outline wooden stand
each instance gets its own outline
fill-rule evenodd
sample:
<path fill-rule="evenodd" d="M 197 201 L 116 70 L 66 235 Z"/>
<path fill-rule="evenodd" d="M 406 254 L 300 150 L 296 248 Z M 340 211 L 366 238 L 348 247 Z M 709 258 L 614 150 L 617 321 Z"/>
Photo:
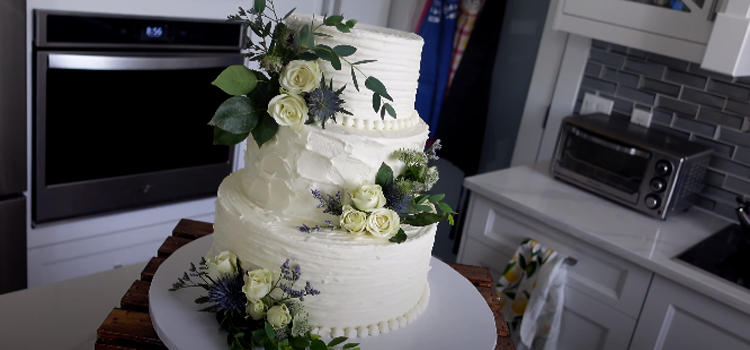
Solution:
<path fill-rule="evenodd" d="M 95 345 L 95 350 L 163 350 L 167 349 L 158 337 L 152 325 L 148 309 L 149 300 L 148 295 L 151 282 L 155 273 L 162 262 L 179 248 L 196 239 L 211 234 L 214 226 L 210 223 L 182 219 L 173 230 L 172 235 L 168 237 L 159 249 L 156 256 L 151 259 L 141 273 L 140 280 L 136 280 L 122 298 L 120 307 L 113 309 L 97 331 L 97 341 Z M 498 338 L 496 350 L 516 350 L 509 336 L 509 332 L 493 287 L 494 282 L 487 268 L 454 263 L 447 263 L 454 269 L 469 280 L 486 299 L 495 316 Z"/>

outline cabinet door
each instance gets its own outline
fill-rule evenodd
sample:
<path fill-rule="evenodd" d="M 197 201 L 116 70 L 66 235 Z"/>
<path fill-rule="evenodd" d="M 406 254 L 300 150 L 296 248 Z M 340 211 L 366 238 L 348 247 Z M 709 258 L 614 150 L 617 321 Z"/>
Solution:
<path fill-rule="evenodd" d="M 570 287 L 565 288 L 565 301 L 561 323 L 561 331 L 558 343 L 558 350 L 627 350 L 637 321 Z"/>
<path fill-rule="evenodd" d="M 712 23 L 708 16 L 712 11 L 711 6 L 715 0 L 564 0 L 561 10 L 563 14 L 585 18 L 645 32 L 654 33 L 673 38 L 701 44 L 707 44 L 711 31 Z"/>
<path fill-rule="evenodd" d="M 659 276 L 655 276 L 638 323 L 630 350 L 694 350 L 717 349 L 750 350 L 750 316 L 726 305 Z"/>

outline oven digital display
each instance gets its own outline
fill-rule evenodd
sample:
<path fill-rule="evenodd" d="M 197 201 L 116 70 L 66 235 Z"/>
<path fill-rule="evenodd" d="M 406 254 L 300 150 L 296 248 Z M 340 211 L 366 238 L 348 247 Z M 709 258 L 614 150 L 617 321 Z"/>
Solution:
<path fill-rule="evenodd" d="M 164 32 L 163 27 L 159 26 L 147 26 L 146 29 L 146 35 L 147 37 L 156 38 L 160 38 L 162 37 Z"/>

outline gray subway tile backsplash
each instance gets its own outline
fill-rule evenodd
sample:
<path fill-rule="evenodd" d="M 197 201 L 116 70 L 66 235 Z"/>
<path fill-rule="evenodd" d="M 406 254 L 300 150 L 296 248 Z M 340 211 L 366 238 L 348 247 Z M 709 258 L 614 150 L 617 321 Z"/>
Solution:
<path fill-rule="evenodd" d="M 710 147 L 714 151 L 705 180 L 706 185 L 696 205 L 734 220 L 734 198 L 738 195 L 750 195 L 750 132 L 743 131 L 750 123 L 750 78 L 735 78 L 701 69 L 699 64 L 612 44 L 594 39 L 579 93 L 579 100 L 586 91 L 614 100 L 613 117 L 628 118 L 633 108 L 650 109 L 653 115 L 651 128 L 679 137 L 688 138 L 693 141 Z"/>

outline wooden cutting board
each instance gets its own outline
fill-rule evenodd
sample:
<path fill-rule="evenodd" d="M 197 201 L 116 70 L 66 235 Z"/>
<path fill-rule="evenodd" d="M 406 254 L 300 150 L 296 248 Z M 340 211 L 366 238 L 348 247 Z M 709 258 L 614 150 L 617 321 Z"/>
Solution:
<path fill-rule="evenodd" d="M 213 233 L 213 224 L 186 219 L 181 219 L 171 234 L 157 251 L 157 255 L 150 260 L 142 272 L 139 280 L 134 281 L 130 288 L 121 299 L 120 307 L 113 309 L 97 331 L 97 341 L 95 345 L 95 350 L 163 350 L 167 349 L 158 337 L 152 325 L 148 309 L 148 294 L 151 282 L 158 268 L 164 260 L 182 246 L 196 239 Z M 498 337 L 496 350 L 515 350 L 515 346 L 509 336 L 509 332 L 493 287 L 494 282 L 487 268 L 455 263 L 446 263 L 470 281 L 485 298 L 495 317 Z"/>

